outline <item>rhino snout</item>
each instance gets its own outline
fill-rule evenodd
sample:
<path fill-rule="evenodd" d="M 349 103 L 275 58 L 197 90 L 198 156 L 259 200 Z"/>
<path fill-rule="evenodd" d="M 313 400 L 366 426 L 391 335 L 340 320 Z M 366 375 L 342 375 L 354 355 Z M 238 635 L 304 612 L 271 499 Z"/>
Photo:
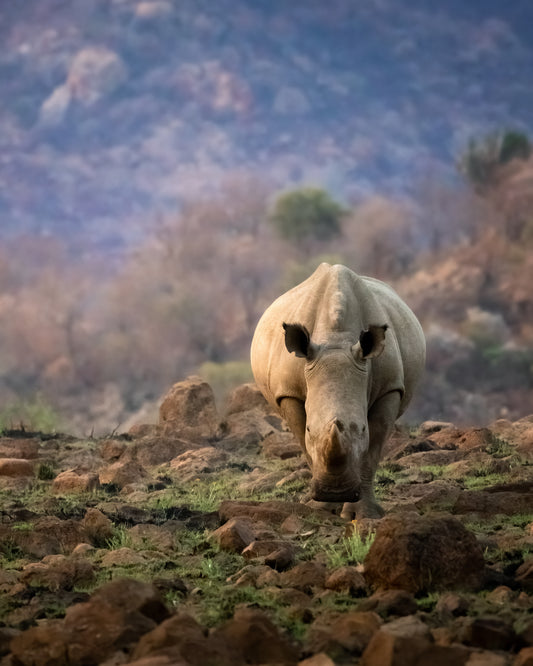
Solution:
<path fill-rule="evenodd" d="M 313 479 L 311 483 L 311 491 L 312 497 L 315 501 L 326 502 L 356 502 L 359 500 L 360 494 L 359 490 L 352 486 L 344 488 L 327 485 L 317 479 Z"/>

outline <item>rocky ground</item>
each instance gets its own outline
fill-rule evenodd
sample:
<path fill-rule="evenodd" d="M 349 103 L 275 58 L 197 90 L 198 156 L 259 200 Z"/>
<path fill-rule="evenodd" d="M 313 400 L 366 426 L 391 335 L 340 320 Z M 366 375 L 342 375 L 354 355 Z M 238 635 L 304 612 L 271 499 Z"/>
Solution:
<path fill-rule="evenodd" d="M 302 666 L 457 664 L 500 666 L 533 664 L 533 472 L 533 416 L 514 423 L 499 420 L 487 428 L 459 429 L 448 423 L 425 422 L 417 430 L 397 429 L 376 478 L 378 495 L 388 515 L 380 521 L 343 522 L 334 512 L 304 503 L 310 474 L 296 444 L 251 384 L 234 392 L 223 418 L 218 415 L 210 387 L 195 377 L 173 387 L 161 405 L 159 425 L 137 425 L 126 435 L 82 441 L 67 436 L 6 432 L 0 440 L 0 666 L 117 664 L 194 666 L 254 664 L 298 664 Z"/>

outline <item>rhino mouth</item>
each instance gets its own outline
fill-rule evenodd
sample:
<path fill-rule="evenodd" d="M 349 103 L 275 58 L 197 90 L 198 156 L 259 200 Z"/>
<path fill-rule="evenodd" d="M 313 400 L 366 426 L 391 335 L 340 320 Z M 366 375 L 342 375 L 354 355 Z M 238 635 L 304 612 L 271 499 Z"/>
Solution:
<path fill-rule="evenodd" d="M 326 502 L 357 502 L 360 498 L 360 494 L 358 490 L 352 487 L 348 487 L 343 489 L 329 487 L 322 485 L 318 480 L 312 481 L 311 489 L 312 497 L 315 501 Z"/>

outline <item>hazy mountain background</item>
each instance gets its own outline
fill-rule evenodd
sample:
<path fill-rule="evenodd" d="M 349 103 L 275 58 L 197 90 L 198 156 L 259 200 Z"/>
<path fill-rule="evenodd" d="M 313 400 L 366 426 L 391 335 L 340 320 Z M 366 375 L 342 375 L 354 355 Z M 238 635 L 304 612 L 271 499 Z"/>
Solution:
<path fill-rule="evenodd" d="M 419 0 L 331 0 L 263 1 L 227 0 L 194 0 L 137 2 L 128 0 L 26 0 L 22 3 L 3 2 L 0 11 L 0 80 L 3 94 L 0 112 L 0 185 L 1 235 L 35 231 L 108 248 L 137 239 L 154 212 L 176 210 L 184 198 L 211 192 L 230 170 L 252 171 L 282 188 L 294 183 L 317 183 L 345 201 L 367 192 L 408 193 L 429 173 L 454 179 L 456 158 L 470 137 L 491 129 L 509 126 L 532 130 L 533 6 L 527 0 L 470 2 L 447 0 L 434 4 Z"/>
<path fill-rule="evenodd" d="M 428 380 L 412 418 L 450 418 L 477 422 L 529 413 L 533 392 L 532 267 L 533 181 L 530 158 L 499 166 L 481 186 L 457 170 L 471 140 L 508 130 L 532 135 L 533 7 L 528 0 L 430 3 L 419 0 L 297 0 L 293 2 L 250 0 L 27 0 L 0 4 L 0 404 L 4 425 L 20 419 L 87 430 L 116 427 L 156 398 L 171 383 L 191 372 L 202 372 L 222 388 L 249 377 L 247 350 L 255 321 L 268 301 L 309 273 L 324 257 L 391 281 L 419 314 L 429 340 Z M 276 236 L 269 219 L 279 192 L 310 185 L 323 189 L 345 209 L 339 236 L 331 239 L 291 243 Z"/>

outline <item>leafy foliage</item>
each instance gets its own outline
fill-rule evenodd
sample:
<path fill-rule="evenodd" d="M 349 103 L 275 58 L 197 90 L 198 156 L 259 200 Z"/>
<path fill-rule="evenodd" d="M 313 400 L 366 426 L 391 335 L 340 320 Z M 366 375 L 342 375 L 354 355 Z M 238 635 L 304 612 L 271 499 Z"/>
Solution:
<path fill-rule="evenodd" d="M 342 207 L 332 199 L 330 195 L 322 189 L 309 187 L 288 192 L 279 196 L 271 214 L 271 220 L 277 232 L 283 239 L 295 242 L 310 238 L 321 240 L 329 240 L 340 233 L 342 216 L 344 212 Z"/>

